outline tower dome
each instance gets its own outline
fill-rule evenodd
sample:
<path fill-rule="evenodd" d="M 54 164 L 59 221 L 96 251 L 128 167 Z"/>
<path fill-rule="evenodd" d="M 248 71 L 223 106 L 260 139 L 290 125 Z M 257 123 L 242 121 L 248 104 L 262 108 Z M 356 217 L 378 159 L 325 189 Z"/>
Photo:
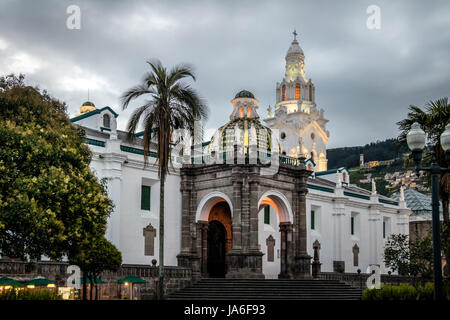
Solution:
<path fill-rule="evenodd" d="M 291 44 L 286 54 L 286 60 L 287 58 L 292 56 L 295 58 L 299 56 L 304 56 L 304 53 L 302 49 L 299 45 L 298 41 L 295 39 L 294 39 Z"/>
<path fill-rule="evenodd" d="M 85 101 L 80 108 L 80 113 L 76 116 L 80 115 L 96 110 L 96 109 L 95 105 L 91 102 L 89 101 Z"/>
<path fill-rule="evenodd" d="M 254 95 L 249 91 L 245 90 L 242 90 L 236 94 L 235 98 L 251 98 L 255 99 Z"/>
<path fill-rule="evenodd" d="M 251 145 L 256 145 L 258 149 L 270 150 L 271 146 L 270 134 L 272 130 L 260 123 L 259 116 L 256 111 L 258 107 L 258 101 L 250 91 L 242 90 L 236 94 L 235 98 L 231 102 L 233 106 L 233 111 L 230 117 L 230 121 L 218 129 L 211 140 L 209 150 L 226 151 L 233 150 L 235 144 L 243 146 L 245 151 Z"/>

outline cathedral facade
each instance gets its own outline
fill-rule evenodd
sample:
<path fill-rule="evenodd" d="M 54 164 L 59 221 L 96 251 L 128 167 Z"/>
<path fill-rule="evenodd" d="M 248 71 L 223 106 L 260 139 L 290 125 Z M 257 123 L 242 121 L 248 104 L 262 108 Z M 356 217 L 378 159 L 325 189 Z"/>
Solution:
<path fill-rule="evenodd" d="M 308 278 L 319 265 L 322 272 L 355 272 L 359 269 L 365 272 L 369 266 L 378 265 L 384 273 L 383 246 L 391 234 L 398 233 L 408 234 L 409 211 L 403 200 L 397 201 L 377 194 L 375 189 L 365 190 L 351 184 L 348 169 L 327 170 L 326 147 L 329 137 L 323 110 L 316 107 L 314 83 L 305 77 L 304 66 L 305 56 L 295 37 L 286 54 L 286 67 L 284 80 L 276 85 L 276 101 L 274 113 L 269 107 L 269 115 L 262 124 L 258 113 L 259 103 L 254 94 L 245 90 L 238 92 L 231 101 L 229 121 L 217 130 L 211 140 L 202 143 L 203 153 L 190 163 L 183 162 L 183 155 L 174 152 L 171 159 L 180 166 L 167 177 L 165 207 L 165 265 L 177 265 L 191 268 L 195 277 Z M 115 205 L 114 211 L 108 220 L 107 237 L 122 251 L 123 264 L 148 264 L 159 257 L 159 182 L 153 143 L 149 155 L 149 165 L 144 169 L 142 133 L 137 133 L 133 143 L 126 140 L 126 132 L 117 129 L 116 119 L 119 115 L 109 107 L 97 109 L 92 102 L 83 104 L 80 114 L 70 120 L 86 130 L 86 141 L 93 154 L 91 168 L 98 178 L 107 180 L 108 192 Z"/>

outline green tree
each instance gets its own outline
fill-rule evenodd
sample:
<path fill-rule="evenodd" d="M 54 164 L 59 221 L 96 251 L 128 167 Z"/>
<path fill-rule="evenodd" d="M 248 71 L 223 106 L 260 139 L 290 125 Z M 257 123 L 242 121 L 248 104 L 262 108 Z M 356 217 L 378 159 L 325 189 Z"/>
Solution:
<path fill-rule="evenodd" d="M 384 254 L 384 260 L 386 267 L 391 269 L 394 272 L 398 271 L 399 275 L 405 275 L 409 273 L 409 266 L 410 256 L 409 247 L 408 236 L 404 234 L 394 234 L 390 236 L 390 237 L 385 247 Z"/>
<path fill-rule="evenodd" d="M 97 284 L 96 280 L 103 271 L 116 271 L 121 266 L 122 260 L 120 251 L 110 242 L 103 236 L 101 237 L 92 239 L 85 247 L 77 247 L 77 254 L 71 256 L 70 261 L 73 264 L 79 265 L 83 273 L 83 285 L 84 293 L 88 294 L 85 287 L 88 279 L 90 284 L 90 298 L 92 301 L 92 295 L 93 287 L 95 287 L 95 297 L 98 298 Z"/>
<path fill-rule="evenodd" d="M 430 236 L 414 241 L 409 241 L 407 235 L 403 234 L 392 234 L 384 249 L 384 260 L 386 267 L 391 269 L 393 272 L 398 271 L 400 275 L 410 275 L 415 277 L 419 276 L 422 281 L 432 280 L 432 242 Z"/>
<path fill-rule="evenodd" d="M 196 119 L 207 119 L 208 108 L 196 91 L 182 81 L 188 77 L 195 81 L 193 69 L 187 65 L 177 65 L 169 71 L 159 61 L 149 62 L 151 71 L 146 74 L 141 84 L 131 88 L 122 95 L 122 108 L 126 109 L 131 101 L 143 96 L 148 99 L 134 111 L 128 123 L 128 137 L 132 140 L 138 126 L 142 121 L 144 129 L 143 141 L 144 147 L 144 160 L 146 164 L 152 137 L 158 142 L 157 149 L 158 171 L 160 179 L 160 214 L 159 237 L 160 241 L 159 256 L 160 298 L 163 297 L 164 238 L 164 188 L 166 176 L 169 172 L 169 162 L 171 151 L 172 133 L 177 129 L 186 129 L 193 133 Z"/>
<path fill-rule="evenodd" d="M 45 255 L 53 259 L 59 259 L 63 256 L 71 257 L 78 254 L 79 249 L 88 246 L 90 242 L 104 235 L 107 219 L 113 207 L 112 201 L 108 199 L 106 189 L 89 170 L 91 154 L 84 142 L 85 136 L 84 131 L 71 124 L 66 113 L 66 105 L 51 97 L 44 91 L 25 85 L 22 76 L 9 75 L 0 79 L 0 157 L 0 251 L 2 255 L 19 257 L 23 259 L 39 257 Z"/>

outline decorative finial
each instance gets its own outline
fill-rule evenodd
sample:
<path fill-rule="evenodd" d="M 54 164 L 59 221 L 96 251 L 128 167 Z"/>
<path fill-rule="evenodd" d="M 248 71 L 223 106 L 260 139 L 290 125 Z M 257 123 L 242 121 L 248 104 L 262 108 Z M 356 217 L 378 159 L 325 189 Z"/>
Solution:
<path fill-rule="evenodd" d="M 338 188 L 342 188 L 342 172 L 337 172 L 337 180 L 336 187 Z"/>
<path fill-rule="evenodd" d="M 294 30 L 293 34 L 294 36 L 294 40 L 296 40 L 297 33 L 295 29 Z"/>
<path fill-rule="evenodd" d="M 372 194 L 375 194 L 373 195 L 377 194 L 376 185 L 375 181 L 372 177 Z"/>
<path fill-rule="evenodd" d="M 404 187 L 402 185 L 400 188 L 400 201 L 403 201 L 401 202 L 405 201 Z"/>
<path fill-rule="evenodd" d="M 268 110 L 268 117 L 271 118 L 273 117 L 272 109 L 270 103 L 267 110 Z"/>

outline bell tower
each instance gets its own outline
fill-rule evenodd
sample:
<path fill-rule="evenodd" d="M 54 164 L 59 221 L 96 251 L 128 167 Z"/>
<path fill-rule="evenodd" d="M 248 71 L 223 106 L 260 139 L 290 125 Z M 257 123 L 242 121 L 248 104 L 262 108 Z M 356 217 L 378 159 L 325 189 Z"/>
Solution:
<path fill-rule="evenodd" d="M 297 40 L 297 31 L 293 31 L 294 38 L 285 56 L 285 71 L 283 81 L 276 83 L 276 101 L 274 114 L 270 113 L 268 118 L 264 120 L 269 127 L 280 130 L 280 145 L 282 154 L 293 157 L 298 157 L 301 153 L 308 159 L 313 161 L 315 171 L 327 171 L 326 144 L 329 139 L 329 133 L 325 128 L 328 120 L 324 118 L 324 110 L 317 108 L 315 101 L 315 86 L 311 79 L 306 79 L 305 68 L 305 55 Z"/>

